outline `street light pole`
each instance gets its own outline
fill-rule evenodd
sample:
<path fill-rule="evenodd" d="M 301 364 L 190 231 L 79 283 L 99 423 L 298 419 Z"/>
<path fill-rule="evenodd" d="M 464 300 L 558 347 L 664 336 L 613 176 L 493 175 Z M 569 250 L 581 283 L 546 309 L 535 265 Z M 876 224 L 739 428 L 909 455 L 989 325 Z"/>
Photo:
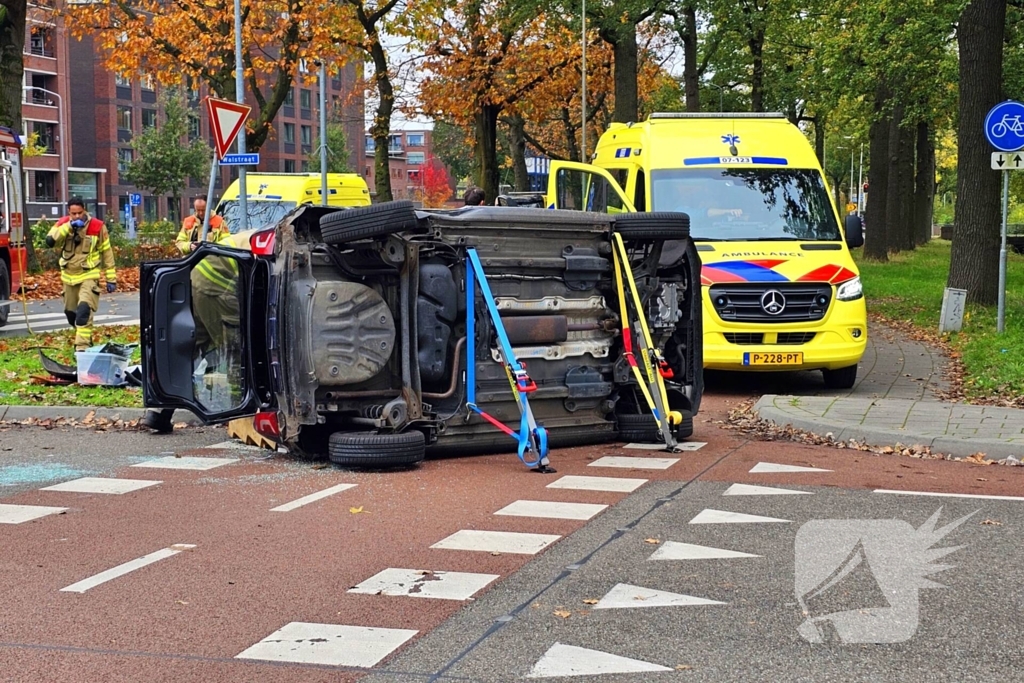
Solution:
<path fill-rule="evenodd" d="M 864 205 L 863 167 L 863 142 L 860 145 L 860 160 L 858 170 L 858 185 L 859 189 L 858 194 L 858 215 L 863 215 Z"/>
<path fill-rule="evenodd" d="M 851 164 L 850 169 L 849 188 L 848 203 L 852 203 L 854 182 L 853 178 L 854 176 L 854 152 L 851 148 Z"/>
<path fill-rule="evenodd" d="M 236 102 L 244 105 L 244 66 L 242 48 L 242 36 L 241 5 L 240 0 L 234 0 L 235 61 Z M 240 232 L 248 229 L 247 199 L 246 172 L 244 166 L 239 166 L 239 201 L 238 205 L 241 216 Z M 238 135 L 238 154 L 246 154 L 246 128 L 243 122 L 242 128 Z M 212 212 L 212 207 L 207 209 Z"/>
<path fill-rule="evenodd" d="M 587 103 L 587 77 L 586 54 L 586 46 L 587 42 L 586 35 L 586 0 L 582 0 L 582 30 L 581 34 L 582 56 L 582 71 L 581 130 L 581 162 L 586 164 L 587 160 L 586 150 L 587 148 L 586 133 Z"/>
<path fill-rule="evenodd" d="M 68 191 L 67 157 L 65 144 L 68 137 L 68 132 L 65 128 L 64 123 L 63 101 L 60 94 L 44 88 L 36 86 L 23 86 L 23 91 L 39 91 L 53 96 L 57 98 L 58 108 L 58 124 L 61 136 L 60 140 L 59 153 L 59 158 L 62 193 L 62 202 L 65 203 L 69 200 Z"/>
<path fill-rule="evenodd" d="M 319 100 L 320 114 L 319 118 L 320 134 L 320 147 L 319 151 L 321 184 L 321 206 L 328 206 L 327 160 L 328 154 L 326 95 L 327 66 L 325 61 L 321 61 L 319 79 Z"/>

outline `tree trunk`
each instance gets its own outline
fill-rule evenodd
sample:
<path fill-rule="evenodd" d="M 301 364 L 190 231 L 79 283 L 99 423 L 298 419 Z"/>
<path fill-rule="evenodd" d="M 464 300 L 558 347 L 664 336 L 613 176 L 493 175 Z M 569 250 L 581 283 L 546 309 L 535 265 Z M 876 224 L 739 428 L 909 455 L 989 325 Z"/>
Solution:
<path fill-rule="evenodd" d="M 971 0 L 961 15 L 957 35 L 960 60 L 959 65 L 960 92 L 959 97 L 957 199 L 955 210 L 954 230 L 948 286 L 967 290 L 967 301 L 991 305 L 997 303 L 998 287 L 999 228 L 1001 217 L 1000 192 L 1000 175 L 990 170 L 990 147 L 984 135 L 984 119 L 989 109 L 1001 99 L 1002 55 L 1006 8 L 1006 0 Z"/>
<path fill-rule="evenodd" d="M 890 252 L 908 251 L 914 249 L 914 156 L 915 128 L 910 128 L 905 125 L 905 108 L 899 105 L 894 112 L 894 117 L 890 129 L 890 156 L 887 210 L 887 244 Z"/>
<path fill-rule="evenodd" d="M 925 245 L 931 238 L 934 201 L 935 177 L 935 155 L 934 142 L 930 133 L 930 128 L 928 122 L 919 122 L 917 129 L 917 142 L 916 146 L 917 172 L 915 182 L 915 223 L 914 238 L 915 246 Z"/>
<path fill-rule="evenodd" d="M 869 129 L 869 158 L 873 162 L 869 169 L 869 191 L 865 212 L 865 239 L 864 254 L 867 258 L 880 261 L 888 261 L 886 225 L 887 225 L 886 213 L 888 200 L 889 168 L 888 162 L 890 119 L 881 118 L 881 112 L 889 96 L 888 90 L 883 84 L 876 87 L 874 111 L 875 117 Z"/>
<path fill-rule="evenodd" d="M 900 235 L 903 228 L 901 216 L 902 197 L 900 179 L 900 148 L 903 130 L 901 126 L 904 114 L 904 106 L 899 104 L 894 107 L 892 116 L 888 121 L 889 126 L 888 139 L 888 148 L 884 158 L 888 169 L 885 213 L 886 235 L 886 243 L 887 251 L 892 252 L 900 251 Z"/>
<path fill-rule="evenodd" d="M 684 88 L 686 112 L 700 112 L 700 101 L 698 63 L 698 39 L 696 11 L 693 5 L 686 5 L 682 9 L 685 33 L 682 37 L 684 58 Z"/>
<path fill-rule="evenodd" d="M 499 171 L 497 163 L 497 122 L 501 107 L 491 104 L 486 104 L 481 106 L 474 116 L 475 132 L 475 153 L 477 166 L 479 174 L 478 183 L 485 193 L 485 203 L 492 205 L 498 195 L 499 183 Z"/>
<path fill-rule="evenodd" d="M 753 32 L 748 42 L 750 52 L 752 69 L 751 80 L 751 112 L 764 112 L 764 78 L 765 74 L 763 52 L 765 35 L 763 30 L 759 29 Z"/>
<path fill-rule="evenodd" d="M 816 156 L 820 165 L 824 170 L 825 160 L 825 122 L 826 118 L 824 114 L 820 112 L 814 117 L 815 150 Z"/>
<path fill-rule="evenodd" d="M 21 106 L 23 78 L 23 54 L 26 31 L 27 5 L 26 0 L 4 0 L 0 5 L 0 125 L 8 126 L 20 134 L 22 130 Z"/>
<path fill-rule="evenodd" d="M 380 202 L 393 201 L 393 195 L 391 185 L 389 157 L 390 127 L 394 104 L 394 91 L 388 72 L 386 57 L 382 47 L 378 41 L 370 47 L 374 63 L 374 79 L 376 83 L 379 100 L 371 130 L 375 145 L 375 182 L 376 200 Z"/>
<path fill-rule="evenodd" d="M 511 148 L 516 191 L 528 191 L 531 187 L 525 158 L 526 154 L 525 120 L 519 115 L 508 118 L 509 134 L 509 140 Z"/>
<path fill-rule="evenodd" d="M 581 161 L 579 143 L 577 136 L 577 127 L 573 123 L 570 111 L 567 107 L 562 107 L 560 118 L 565 135 L 567 155 L 568 161 Z"/>
<path fill-rule="evenodd" d="M 625 123 L 637 121 L 638 113 L 638 92 L 637 87 L 638 67 L 636 25 L 631 23 L 622 23 L 616 28 L 613 46 L 614 93 L 615 97 L 613 121 Z"/>

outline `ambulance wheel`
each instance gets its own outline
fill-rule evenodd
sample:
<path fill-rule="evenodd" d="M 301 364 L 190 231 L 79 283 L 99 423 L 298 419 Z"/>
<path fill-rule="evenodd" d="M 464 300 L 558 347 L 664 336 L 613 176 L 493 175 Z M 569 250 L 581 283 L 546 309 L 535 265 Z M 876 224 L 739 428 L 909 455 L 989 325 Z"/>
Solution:
<path fill-rule="evenodd" d="M 326 244 L 340 244 L 352 241 L 386 236 L 415 228 L 418 222 L 412 201 L 403 200 L 343 210 L 323 216 L 320 220 L 321 235 Z"/>
<path fill-rule="evenodd" d="M 822 371 L 824 382 L 827 388 L 834 389 L 849 389 L 854 386 L 856 379 L 858 370 L 858 366 L 855 364 L 850 366 L 845 367 L 834 370 L 823 369 Z"/>
<path fill-rule="evenodd" d="M 9 272 L 5 262 L 0 259 L 0 301 L 10 300 L 11 296 L 11 280 Z M 0 306 L 0 326 L 5 325 L 8 321 L 12 304 L 7 306 Z"/>
<path fill-rule="evenodd" d="M 614 231 L 622 236 L 624 240 L 651 240 L 686 239 L 690 234 L 690 220 L 687 214 L 679 212 L 638 212 L 617 215 L 615 219 Z"/>
<path fill-rule="evenodd" d="M 425 456 L 425 438 L 423 433 L 415 430 L 400 433 L 380 434 L 373 432 L 336 432 L 329 437 L 329 458 L 333 463 L 347 467 L 386 468 L 412 465 L 422 462 Z"/>
<path fill-rule="evenodd" d="M 645 413 L 643 414 L 622 414 L 617 416 L 620 441 L 631 443 L 662 443 L 663 439 L 652 414 Z M 682 421 L 679 425 L 673 425 L 673 434 L 677 440 L 688 438 L 693 434 L 693 417 L 685 414 Z"/>

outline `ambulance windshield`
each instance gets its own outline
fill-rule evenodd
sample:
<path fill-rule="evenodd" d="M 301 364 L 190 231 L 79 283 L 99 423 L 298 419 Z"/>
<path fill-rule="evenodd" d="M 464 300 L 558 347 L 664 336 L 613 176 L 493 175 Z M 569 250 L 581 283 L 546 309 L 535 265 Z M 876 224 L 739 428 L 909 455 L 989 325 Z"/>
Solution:
<path fill-rule="evenodd" d="M 651 174 L 652 211 L 679 211 L 689 213 L 692 239 L 706 241 L 839 241 L 841 234 L 820 173 L 811 169 L 737 168 L 716 168 L 655 170 Z"/>

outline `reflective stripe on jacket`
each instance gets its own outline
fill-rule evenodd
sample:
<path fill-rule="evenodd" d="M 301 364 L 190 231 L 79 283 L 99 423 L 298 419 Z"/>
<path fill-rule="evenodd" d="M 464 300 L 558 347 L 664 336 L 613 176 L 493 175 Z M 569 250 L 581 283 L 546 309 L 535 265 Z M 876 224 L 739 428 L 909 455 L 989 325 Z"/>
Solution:
<path fill-rule="evenodd" d="M 64 216 L 47 234 L 55 241 L 55 248 L 60 249 L 59 264 L 63 283 L 75 285 L 88 280 L 99 280 L 101 275 L 100 266 L 102 260 L 103 276 L 109 284 L 116 282 L 116 273 L 114 257 L 107 229 L 100 219 L 90 218 L 84 227 L 77 231 L 78 241 L 68 216 Z"/>
<path fill-rule="evenodd" d="M 191 252 L 191 243 L 200 241 L 202 229 L 202 220 L 198 217 L 193 215 L 185 218 L 181 228 L 175 240 L 175 244 L 181 253 L 186 255 Z M 223 218 L 218 215 L 211 215 L 207 241 L 220 242 L 220 238 L 214 238 L 215 234 L 223 230 L 226 232 Z"/>

